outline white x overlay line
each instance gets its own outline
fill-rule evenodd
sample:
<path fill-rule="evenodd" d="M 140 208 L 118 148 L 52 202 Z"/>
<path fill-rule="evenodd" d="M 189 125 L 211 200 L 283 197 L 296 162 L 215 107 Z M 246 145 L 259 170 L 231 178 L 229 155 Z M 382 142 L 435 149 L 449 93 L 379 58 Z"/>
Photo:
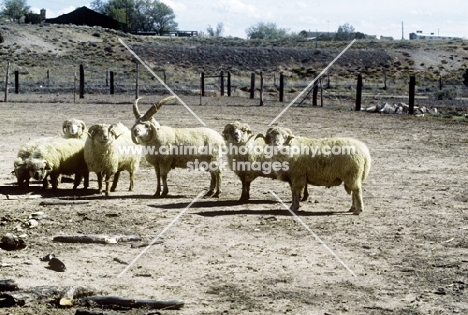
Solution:
<path fill-rule="evenodd" d="M 118 276 L 119 279 L 123 274 L 127 272 L 130 267 L 151 247 L 154 243 L 158 241 L 161 236 L 192 206 L 206 191 L 207 190 L 202 190 L 187 206 L 187 207 L 182 210 L 165 228 L 154 238 L 152 242 L 143 249 L 133 260 Z"/>
<path fill-rule="evenodd" d="M 189 112 L 204 126 L 206 126 L 206 125 L 202 119 L 183 101 L 179 97 L 170 87 L 166 85 L 162 79 L 158 76 L 156 74 L 135 52 L 126 44 L 124 43 L 122 39 L 118 38 L 119 42 L 144 66 L 165 88 L 183 105 L 184 105 Z"/>
<path fill-rule="evenodd" d="M 296 101 L 296 100 L 304 94 L 323 74 L 327 72 L 330 67 L 351 47 L 357 39 L 354 39 L 335 59 L 324 69 L 322 71 L 317 77 L 315 77 L 313 81 L 305 88 L 291 101 L 289 105 L 282 110 L 272 121 L 267 125 L 270 127 L 291 107 Z"/>
<path fill-rule="evenodd" d="M 297 216 L 276 194 L 276 193 L 271 190 L 268 191 L 281 203 L 284 208 L 288 210 L 299 223 L 304 226 L 309 233 L 333 256 L 335 257 L 340 264 L 344 266 L 347 271 L 354 277 L 356 277 L 356 274 L 338 257 L 328 245 L 321 240 L 319 236 L 312 231 L 303 221 L 299 216 Z"/>

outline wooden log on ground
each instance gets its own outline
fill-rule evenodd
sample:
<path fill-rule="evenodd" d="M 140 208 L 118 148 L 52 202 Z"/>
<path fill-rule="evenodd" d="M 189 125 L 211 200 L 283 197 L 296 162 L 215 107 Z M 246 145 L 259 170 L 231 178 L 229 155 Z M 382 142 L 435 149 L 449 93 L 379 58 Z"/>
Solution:
<path fill-rule="evenodd" d="M 105 306 L 111 308 L 116 307 L 120 309 L 121 307 L 136 308 L 163 309 L 167 309 L 176 310 L 182 308 L 185 302 L 178 300 L 169 300 L 163 301 L 157 300 L 135 299 L 128 299 L 120 297 L 114 296 L 90 296 L 83 299 L 83 301 L 89 305 L 96 304 L 101 306 Z"/>
<path fill-rule="evenodd" d="M 15 291 L 19 290 L 18 286 L 15 282 L 15 281 L 11 279 L 6 279 L 8 280 L 0 280 L 0 292 L 9 291 Z"/>
<path fill-rule="evenodd" d="M 39 204 L 42 206 L 53 205 L 63 205 L 82 204 L 87 204 L 91 201 L 85 200 L 52 200 L 48 201 L 43 201 Z"/>
<path fill-rule="evenodd" d="M 141 237 L 133 235 L 127 236 L 121 236 L 115 235 L 117 236 L 103 235 L 61 235 L 59 236 L 55 236 L 53 239 L 54 242 L 71 243 L 95 243 L 106 244 L 122 242 L 137 242 L 141 241 Z"/>
<path fill-rule="evenodd" d="M 73 315 L 111 315 L 108 313 L 98 311 L 94 311 L 80 310 L 76 310 L 75 314 Z"/>
<path fill-rule="evenodd" d="M 40 302 L 44 301 L 57 300 L 61 299 L 68 290 L 69 292 L 69 287 L 47 286 L 39 286 L 23 290 L 8 292 L 3 292 L 0 296 L 0 307 L 24 306 L 25 305 L 32 302 Z M 74 290 L 74 299 L 81 299 L 90 296 L 94 296 L 97 294 L 102 294 L 102 292 L 98 292 L 96 288 L 77 286 Z"/>

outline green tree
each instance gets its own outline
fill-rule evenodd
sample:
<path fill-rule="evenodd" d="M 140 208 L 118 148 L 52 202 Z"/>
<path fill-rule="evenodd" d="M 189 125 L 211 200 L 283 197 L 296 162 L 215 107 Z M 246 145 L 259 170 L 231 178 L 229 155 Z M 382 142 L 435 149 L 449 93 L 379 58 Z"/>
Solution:
<path fill-rule="evenodd" d="M 258 24 L 250 27 L 246 30 L 247 38 L 252 39 L 280 39 L 288 37 L 288 33 L 286 29 L 278 28 L 276 24 L 271 22 L 267 23 L 259 22 Z"/>
<path fill-rule="evenodd" d="M 4 0 L 3 3 L 4 9 L 2 10 L 2 14 L 5 18 L 6 17 L 12 21 L 16 21 L 19 22 L 20 18 L 30 12 L 30 8 L 27 4 L 27 0 Z"/>
<path fill-rule="evenodd" d="M 345 24 L 339 26 L 335 37 L 336 40 L 348 40 L 353 39 L 355 34 L 355 30 L 353 26 L 352 27 L 349 23 L 345 23 Z"/>
<path fill-rule="evenodd" d="M 178 25 L 175 21 L 175 15 L 173 9 L 161 2 L 156 0 L 138 0 L 136 6 L 136 20 L 135 22 L 136 30 L 151 31 L 155 31 L 158 35 L 162 35 L 167 32 L 176 30 Z"/>
<path fill-rule="evenodd" d="M 104 2 L 100 0 L 94 0 L 91 4 L 91 8 L 95 11 L 108 16 L 126 25 L 126 31 L 130 31 L 135 29 L 136 11 L 136 5 L 135 0 L 109 0 L 108 2 Z"/>
<path fill-rule="evenodd" d="M 210 24 L 208 26 L 206 30 L 207 30 L 208 36 L 215 37 L 221 37 L 224 30 L 224 25 L 221 21 L 219 24 L 218 22 L 216 29 L 213 29 Z"/>

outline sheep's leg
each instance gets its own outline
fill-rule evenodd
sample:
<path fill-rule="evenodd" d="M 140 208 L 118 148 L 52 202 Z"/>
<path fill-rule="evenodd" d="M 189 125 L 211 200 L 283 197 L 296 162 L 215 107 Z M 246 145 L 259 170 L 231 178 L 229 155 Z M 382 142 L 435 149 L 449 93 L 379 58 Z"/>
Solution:
<path fill-rule="evenodd" d="M 51 183 L 53 191 L 54 189 L 55 191 L 58 187 L 59 178 L 58 174 L 51 173 L 50 176 Z"/>
<path fill-rule="evenodd" d="M 241 196 L 239 200 L 241 202 L 245 202 L 249 200 L 250 198 L 250 186 L 251 182 L 246 180 L 242 180 L 242 191 Z"/>
<path fill-rule="evenodd" d="M 115 192 L 117 185 L 120 175 L 120 171 L 117 171 L 114 175 L 113 182 L 112 186 L 110 190 L 111 192 Z"/>
<path fill-rule="evenodd" d="M 159 165 L 155 165 L 157 166 L 154 166 L 155 171 L 157 180 L 157 189 L 154 195 L 156 198 L 160 197 L 161 185 L 161 180 L 160 169 Z"/>
<path fill-rule="evenodd" d="M 85 189 L 86 190 L 89 186 L 89 172 L 85 172 L 83 175 L 84 179 L 84 185 L 83 189 Z"/>
<path fill-rule="evenodd" d="M 354 215 L 358 215 L 363 211 L 363 207 L 362 190 L 360 186 L 352 191 L 353 206 L 351 207 L 355 209 L 352 211 Z"/>
<path fill-rule="evenodd" d="M 163 188 L 163 190 L 161 194 L 161 198 L 163 198 L 167 196 L 169 191 L 168 188 L 167 182 L 167 178 L 168 174 L 171 169 L 171 165 L 169 164 L 165 164 L 167 165 L 160 165 L 160 172 Z"/>
<path fill-rule="evenodd" d="M 209 197 L 213 195 L 215 187 L 216 187 L 216 181 L 217 181 L 215 172 L 211 171 L 210 174 L 211 177 L 209 191 L 206 193 L 205 193 L 204 197 Z"/>
<path fill-rule="evenodd" d="M 304 187 L 303 192 L 303 196 L 301 200 L 302 201 L 307 201 L 309 196 L 307 184 Z"/>
<path fill-rule="evenodd" d="M 74 190 L 77 189 L 77 188 L 81 182 L 82 176 L 80 173 L 75 173 L 74 182 L 73 188 Z"/>
<path fill-rule="evenodd" d="M 299 188 L 297 187 L 292 186 L 291 191 L 292 189 L 292 204 L 290 208 L 293 212 L 294 211 L 298 210 L 300 206 L 299 201 L 300 203 L 300 198 L 302 187 Z"/>
<path fill-rule="evenodd" d="M 222 175 L 220 170 L 216 170 L 218 171 L 215 171 L 215 177 L 216 183 L 215 182 L 216 192 L 211 196 L 218 199 L 221 192 Z"/>
<path fill-rule="evenodd" d="M 135 175 L 134 177 L 134 172 L 130 172 L 130 180 L 129 191 L 133 191 L 134 185 L 134 181 Z"/>
<path fill-rule="evenodd" d="M 106 196 L 109 196 L 110 190 L 110 178 L 112 174 L 109 172 L 105 172 L 105 182 L 106 186 L 105 193 Z"/>
<path fill-rule="evenodd" d="M 97 173 L 98 185 L 98 193 L 101 194 L 102 192 L 102 182 L 103 172 L 97 172 L 96 175 Z"/>

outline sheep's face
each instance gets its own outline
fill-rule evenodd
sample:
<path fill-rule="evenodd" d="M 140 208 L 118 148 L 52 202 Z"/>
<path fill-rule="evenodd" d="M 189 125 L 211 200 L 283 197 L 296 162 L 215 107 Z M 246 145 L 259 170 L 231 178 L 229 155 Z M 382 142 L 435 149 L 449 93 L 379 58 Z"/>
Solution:
<path fill-rule="evenodd" d="M 71 121 L 66 121 L 64 124 L 63 131 L 66 136 L 70 138 L 80 138 L 85 131 L 82 123 L 76 120 L 69 120 Z"/>
<path fill-rule="evenodd" d="M 282 147 L 283 145 L 288 144 L 291 139 L 293 135 L 291 130 L 287 128 L 276 127 L 272 127 L 267 130 L 266 135 L 266 143 L 272 146 Z"/>
<path fill-rule="evenodd" d="M 157 136 L 157 132 L 159 131 L 160 127 L 159 123 L 153 118 L 151 120 L 147 120 L 139 119 L 132 128 L 132 139 L 135 144 L 145 144 L 151 142 L 152 139 Z"/>
<path fill-rule="evenodd" d="M 223 136 L 225 140 L 225 141 L 237 144 L 241 143 L 245 143 L 248 141 L 252 134 L 252 132 L 248 124 L 244 124 L 239 122 L 234 122 L 236 123 L 231 123 L 226 125 L 223 132 Z"/>
<path fill-rule="evenodd" d="M 49 173 L 51 169 L 46 160 L 42 159 L 40 159 L 34 158 L 36 159 L 31 159 L 28 164 L 29 176 L 37 180 L 43 180 Z"/>
<path fill-rule="evenodd" d="M 114 126 L 110 125 L 102 124 L 100 125 L 95 125 L 90 128 L 88 134 L 89 132 L 89 137 L 95 141 L 96 142 L 103 144 L 110 144 L 120 135 L 117 135 L 114 129 Z"/>
<path fill-rule="evenodd" d="M 16 176 L 18 185 L 20 185 L 25 181 L 26 181 L 30 178 L 29 173 L 28 166 L 27 168 L 27 163 L 20 158 L 17 158 L 14 162 L 14 170 L 12 173 Z"/>

